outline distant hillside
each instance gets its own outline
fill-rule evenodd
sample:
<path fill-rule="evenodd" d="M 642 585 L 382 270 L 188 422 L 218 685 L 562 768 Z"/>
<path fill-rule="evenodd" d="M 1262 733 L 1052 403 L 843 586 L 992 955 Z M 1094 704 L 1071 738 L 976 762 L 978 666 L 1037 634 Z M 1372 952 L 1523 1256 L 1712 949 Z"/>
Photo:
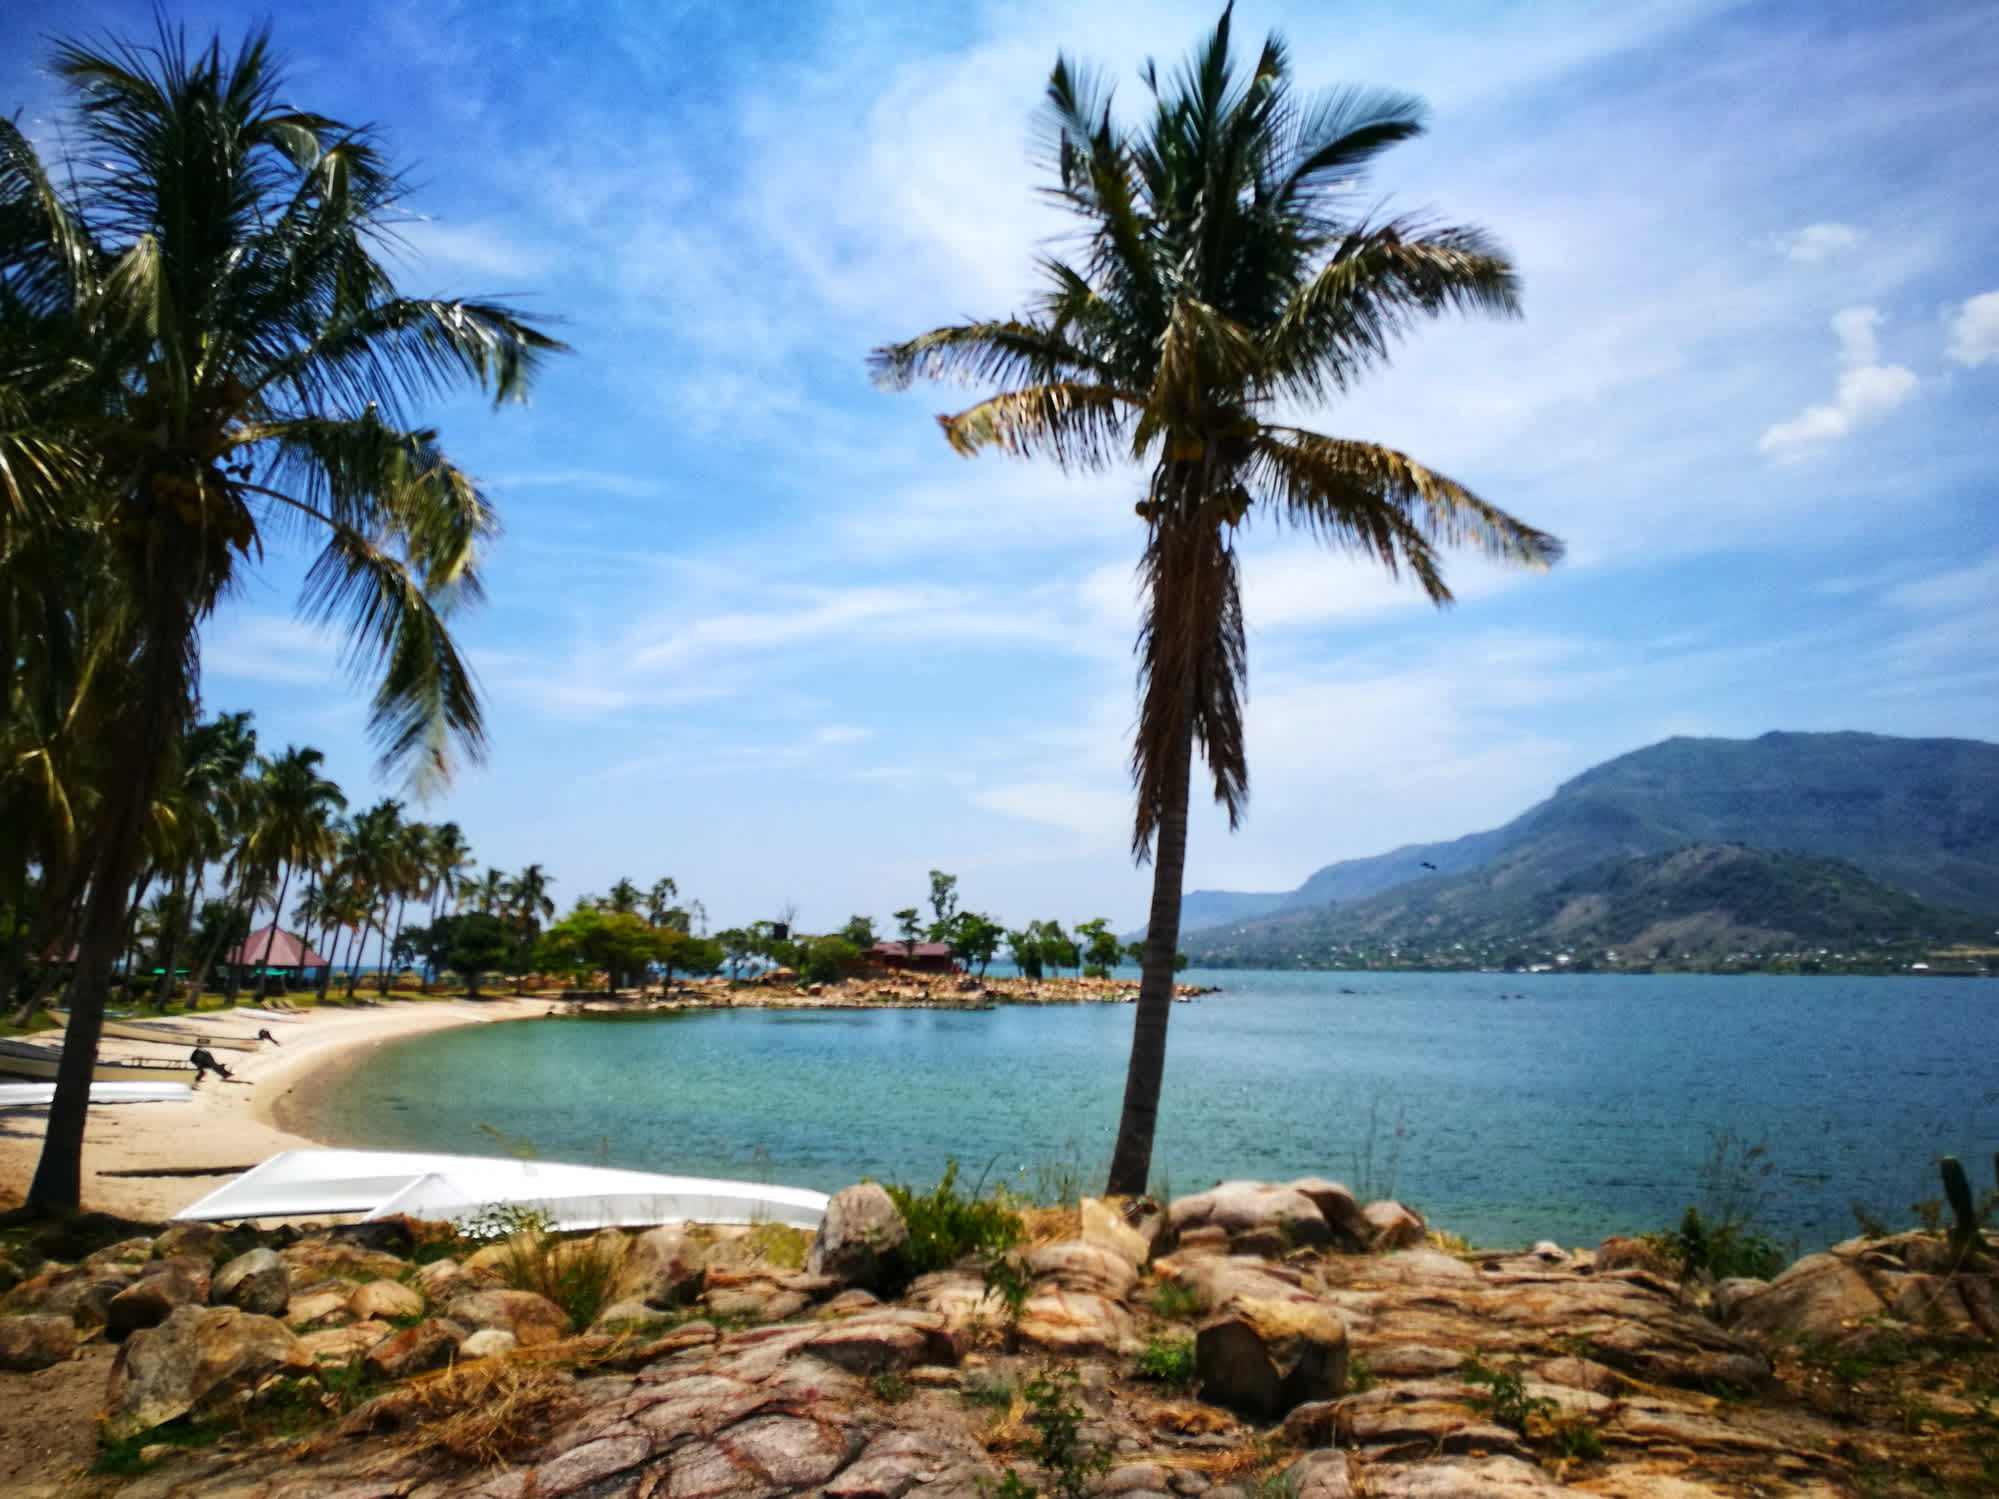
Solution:
<path fill-rule="evenodd" d="M 1477 873 L 1425 880 L 1344 905 L 1250 921 L 1186 944 L 1195 964 L 1253 966 L 1316 959 L 1334 948 L 1413 949 L 1430 958 L 1462 951 L 1465 962 L 1488 966 L 1521 949 L 1619 954 L 1632 961 L 1714 962 L 1734 954 L 1764 954 L 1806 947 L 1879 950 L 1906 946 L 1985 942 L 1993 933 L 1993 918 L 1931 904 L 1874 878 L 1847 861 L 1803 853 L 1752 849 L 1740 844 L 1697 844 L 1665 854 L 1616 857 L 1553 884 L 1530 888 L 1489 881 Z"/>
<path fill-rule="evenodd" d="M 1294 892 L 1272 896 L 1199 891 L 1184 908 L 1182 945 L 1190 954 L 1231 945 L 1225 926 L 1288 924 L 1302 933 L 1325 928 L 1327 911 L 1394 891 L 1409 920 L 1429 926 L 1517 918 L 1574 877 L 1627 860 L 1711 844 L 1736 844 L 1846 859 L 1876 880 L 1953 911 L 1999 912 L 1999 747 L 1978 741 L 1901 739 L 1856 733 L 1772 734 L 1750 741 L 1679 738 L 1619 758 L 1579 775 L 1505 827 L 1440 844 L 1418 845 L 1322 868 Z M 1225 916 L 1206 917 L 1231 901 L 1249 902 Z"/>

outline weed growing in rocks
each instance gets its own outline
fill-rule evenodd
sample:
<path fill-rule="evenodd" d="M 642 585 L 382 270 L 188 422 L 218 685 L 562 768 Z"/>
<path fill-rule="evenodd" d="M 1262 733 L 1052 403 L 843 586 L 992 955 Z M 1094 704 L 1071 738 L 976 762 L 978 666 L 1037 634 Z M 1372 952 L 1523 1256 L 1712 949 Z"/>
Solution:
<path fill-rule="evenodd" d="M 1155 1314 L 1168 1321 L 1181 1320 L 1204 1314 L 1208 1309 L 1207 1299 L 1199 1287 L 1189 1282 L 1177 1281 L 1162 1281 L 1153 1292 L 1152 1305 Z"/>
<path fill-rule="evenodd" d="M 989 1256 L 984 1263 L 984 1284 L 987 1291 L 999 1298 L 1003 1309 L 1006 1345 L 1011 1349 L 1017 1341 L 1018 1329 L 1032 1286 L 1032 1278 L 1027 1269 L 1014 1254 L 1003 1252 Z"/>
<path fill-rule="evenodd" d="M 951 1159 L 935 1189 L 921 1194 L 906 1186 L 890 1185 L 885 1188 L 907 1227 L 909 1236 L 901 1251 L 905 1267 L 912 1277 L 946 1268 L 970 1253 L 987 1257 L 998 1256 L 1018 1242 L 1023 1231 L 1019 1215 L 998 1198 L 965 1197 L 957 1191 L 958 1161 Z"/>
<path fill-rule="evenodd" d="M 968 1380 L 960 1389 L 961 1398 L 970 1404 L 993 1411 L 1005 1412 L 1011 1409 L 1015 1392 L 1014 1385 L 1004 1377 L 985 1375 Z"/>
<path fill-rule="evenodd" d="M 536 1293 L 563 1309 L 575 1329 L 587 1328 L 606 1304 L 620 1268 L 618 1256 L 611 1248 L 592 1239 L 559 1240 L 535 1233 L 518 1233 L 507 1241 L 507 1250 L 496 1268 L 502 1281 L 508 1288 Z"/>
<path fill-rule="evenodd" d="M 1077 1397 L 1078 1377 L 1074 1369 L 1056 1369 L 1027 1380 L 1021 1391 L 1028 1408 L 1024 1419 L 1036 1434 L 1030 1450 L 1035 1460 L 1050 1476 L 1053 1493 L 1063 1499 L 1086 1499 L 1096 1479 L 1111 1469 L 1112 1455 L 1107 1449 L 1081 1441 L 1080 1430 L 1087 1415 Z M 1004 1482 L 1001 1493 L 1008 1499 L 1025 1499 L 1025 1494 L 1008 1495 Z M 1028 1489 L 1016 1479 L 1017 1490 Z"/>
<path fill-rule="evenodd" d="M 1503 1369 L 1492 1369 L 1473 1353 L 1459 1364 L 1458 1375 L 1465 1383 L 1484 1387 L 1487 1393 L 1474 1399 L 1494 1421 L 1529 1439 L 1551 1443 L 1563 1456 L 1585 1460 L 1601 1459 L 1606 1452 L 1596 1427 L 1584 1416 L 1563 1414 L 1555 1400 L 1528 1395 L 1523 1373 L 1525 1362 L 1516 1358 Z"/>
<path fill-rule="evenodd" d="M 1348 1363 L 1348 1392 L 1358 1394 L 1374 1388 L 1377 1381 L 1370 1364 L 1364 1355 L 1356 1353 L 1350 1355 Z"/>
<path fill-rule="evenodd" d="M 869 1387 L 875 1398 L 886 1404 L 899 1404 L 911 1398 L 916 1390 L 911 1381 L 899 1374 L 892 1372 L 882 1372 L 869 1378 Z"/>
<path fill-rule="evenodd" d="M 1195 1344 L 1192 1338 L 1183 1336 L 1172 1338 L 1151 1337 L 1136 1359 L 1137 1373 L 1144 1378 L 1165 1383 L 1186 1383 L 1193 1379 L 1195 1367 Z"/>

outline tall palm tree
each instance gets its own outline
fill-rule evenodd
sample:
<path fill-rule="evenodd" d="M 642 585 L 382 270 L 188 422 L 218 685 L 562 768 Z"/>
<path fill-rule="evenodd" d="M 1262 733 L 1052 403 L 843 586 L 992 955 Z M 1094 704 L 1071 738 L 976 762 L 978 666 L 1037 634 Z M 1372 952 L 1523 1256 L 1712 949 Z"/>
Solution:
<path fill-rule="evenodd" d="M 474 864 L 469 846 L 457 822 L 447 822 L 432 828 L 429 845 L 430 863 L 431 921 L 435 924 L 446 902 L 455 900 L 464 882 L 464 877 Z"/>
<path fill-rule="evenodd" d="M 1137 798 L 1133 853 L 1155 865 L 1141 989 L 1109 1192 L 1138 1195 L 1146 1188 L 1164 1061 L 1183 877 L 1190 775 L 1197 746 L 1233 828 L 1244 811 L 1248 786 L 1241 713 L 1246 658 L 1236 536 L 1252 513 L 1413 576 L 1436 604 L 1449 602 L 1438 548 L 1470 540 L 1500 558 L 1543 567 L 1559 554 L 1559 543 L 1397 451 L 1289 426 L 1277 413 L 1343 395 L 1416 319 L 1455 310 L 1515 313 L 1512 267 L 1479 231 L 1367 218 L 1355 190 L 1371 157 L 1421 130 L 1420 104 L 1409 96 L 1349 90 L 1310 99 L 1292 93 L 1284 45 L 1273 35 L 1245 76 L 1231 56 L 1229 12 L 1176 77 L 1143 71 L 1153 101 L 1142 129 L 1114 123 L 1108 88 L 1059 59 L 1048 84 L 1044 137 L 1056 181 L 1049 194 L 1080 220 L 1080 258 L 1044 260 L 1044 292 L 1025 316 L 946 327 L 874 352 L 875 377 L 893 389 L 933 376 L 1001 387 L 968 409 L 938 418 L 954 450 L 1050 456 L 1066 468 L 1143 467 L 1139 715 L 1132 760 Z"/>
<path fill-rule="evenodd" d="M 270 960 L 292 876 L 301 863 L 315 868 L 335 851 L 336 843 L 332 820 L 335 812 L 346 807 L 346 798 L 336 783 L 318 774 L 325 757 L 317 748 L 289 746 L 281 758 L 264 763 L 262 778 L 264 784 L 260 822 L 251 835 L 251 858 L 260 868 L 283 871 L 259 967 L 255 998 L 261 1003 L 265 993 Z"/>
<path fill-rule="evenodd" d="M 461 887 L 461 905 L 468 905 L 482 914 L 500 915 L 508 902 L 511 883 L 506 875 L 498 868 L 488 867 L 483 876 Z"/>
<path fill-rule="evenodd" d="M 37 313 L 110 394 L 88 421 L 50 403 L 22 408 L 42 429 L 6 432 L 0 456 L 42 447 L 98 481 L 70 493 L 98 500 L 105 558 L 120 606 L 116 637 L 134 678 L 113 726 L 123 755 L 93 820 L 92 863 L 63 1061 L 30 1202 L 55 1208 L 78 1202 L 84 1114 L 104 1003 L 162 759 L 193 714 L 203 623 L 274 527 L 324 541 L 305 583 L 306 612 L 348 629 L 358 666 L 380 669 L 372 720 L 385 763 L 446 774 L 452 744 L 477 754 L 484 737 L 479 701 L 445 622 L 453 605 L 478 597 L 477 552 L 495 526 L 481 494 L 404 415 L 412 403 L 470 379 L 504 399 L 524 394 L 538 355 L 559 346 L 499 305 L 401 297 L 376 252 L 403 191 L 367 133 L 281 103 L 285 84 L 261 33 L 228 57 L 217 40 L 198 48 L 163 24 L 152 46 L 58 44 L 52 61 L 78 103 L 70 157 L 49 174 L 18 127 L 0 120 L 0 280 L 35 300 Z"/>
<path fill-rule="evenodd" d="M 388 956 L 388 912 L 402 878 L 405 850 L 402 802 L 386 799 L 354 817 L 342 859 L 362 897 L 366 913 L 359 952 L 364 956 L 366 934 L 371 929 L 379 934 L 378 965 L 384 972 L 382 991 L 386 992 L 386 971 Z M 351 996 L 354 984 L 350 980 L 348 991 Z"/>
<path fill-rule="evenodd" d="M 658 928 L 667 924 L 669 914 L 677 909 L 677 882 L 667 875 L 655 881 L 646 895 L 646 912 L 648 923 Z"/>
<path fill-rule="evenodd" d="M 644 895 L 632 880 L 622 876 L 599 903 L 600 909 L 615 913 L 636 914 Z"/>

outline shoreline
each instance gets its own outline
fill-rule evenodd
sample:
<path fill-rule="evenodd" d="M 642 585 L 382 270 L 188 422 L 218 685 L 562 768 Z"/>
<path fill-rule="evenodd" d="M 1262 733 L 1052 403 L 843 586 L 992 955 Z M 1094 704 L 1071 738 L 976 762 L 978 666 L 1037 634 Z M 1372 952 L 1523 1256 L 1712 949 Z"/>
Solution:
<path fill-rule="evenodd" d="M 376 1009 L 304 1011 L 302 1020 L 269 1025 L 280 1044 L 251 1053 L 223 1052 L 235 1080 L 207 1079 L 190 1102 L 97 1105 L 89 1111 L 84 1150 L 84 1208 L 142 1221 L 164 1221 L 235 1174 L 281 1151 L 335 1144 L 298 1132 L 299 1112 L 286 1101 L 318 1076 L 356 1062 L 377 1046 L 437 1030 L 542 1017 L 550 1009 L 546 999 L 497 998 L 483 1001 L 392 1001 Z M 25 1195 L 40 1156 L 47 1109 L 0 1109 L 0 1209 L 17 1205 Z M 260 1028 L 265 1018 L 224 1011 L 202 1015 L 219 1035 Z M 106 1041 L 100 1045 L 100 1056 L 176 1050 L 156 1044 Z M 214 1168 L 201 1175 L 157 1175 L 201 1169 Z"/>

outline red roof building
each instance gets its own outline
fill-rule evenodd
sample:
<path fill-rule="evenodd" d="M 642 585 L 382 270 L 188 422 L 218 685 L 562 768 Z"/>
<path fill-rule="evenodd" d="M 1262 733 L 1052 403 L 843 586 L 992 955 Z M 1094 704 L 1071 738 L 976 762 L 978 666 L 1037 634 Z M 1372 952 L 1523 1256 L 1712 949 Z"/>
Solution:
<path fill-rule="evenodd" d="M 950 944 L 939 942 L 917 942 L 912 956 L 906 944 L 896 941 L 879 941 L 868 950 L 867 956 L 881 966 L 891 969 L 947 973 L 953 970 Z"/>
<path fill-rule="evenodd" d="M 225 954 L 221 961 L 229 966 L 268 967 L 273 970 L 291 970 L 314 969 L 328 966 L 329 960 L 320 955 L 300 938 L 279 928 L 272 936 L 273 929 L 268 926 L 251 934 L 244 943 Z M 269 947 L 268 961 L 265 956 L 267 943 Z"/>

